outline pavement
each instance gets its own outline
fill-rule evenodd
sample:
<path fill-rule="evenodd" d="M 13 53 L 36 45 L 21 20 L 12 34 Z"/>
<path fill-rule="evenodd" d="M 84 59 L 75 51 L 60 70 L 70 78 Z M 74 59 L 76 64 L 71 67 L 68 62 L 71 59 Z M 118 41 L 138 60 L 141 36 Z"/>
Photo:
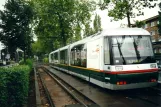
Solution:
<path fill-rule="evenodd" d="M 39 88 L 37 77 L 36 68 L 34 68 L 34 72 L 35 80 L 35 87 L 36 101 L 36 107 L 41 107 L 41 100 Z"/>

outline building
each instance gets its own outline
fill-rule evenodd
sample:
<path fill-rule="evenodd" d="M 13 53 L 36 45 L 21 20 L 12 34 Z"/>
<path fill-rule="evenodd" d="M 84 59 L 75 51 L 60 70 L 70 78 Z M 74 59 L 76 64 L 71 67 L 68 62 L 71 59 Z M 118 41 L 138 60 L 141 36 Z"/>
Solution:
<path fill-rule="evenodd" d="M 145 23 L 146 24 L 142 27 L 151 33 L 153 45 L 154 51 L 156 53 L 161 53 L 161 36 L 159 34 L 158 28 L 159 20 L 158 22 L 159 16 L 158 14 L 157 16 L 156 16 L 143 20 Z"/>
<path fill-rule="evenodd" d="M 155 55 L 156 60 L 158 61 L 159 65 L 161 65 L 161 35 L 159 35 L 158 27 L 159 21 L 159 15 L 156 15 L 156 16 L 143 20 L 145 22 L 145 26 L 144 24 L 143 28 L 150 32 L 152 37 L 151 36 L 152 39 L 153 47 Z"/>

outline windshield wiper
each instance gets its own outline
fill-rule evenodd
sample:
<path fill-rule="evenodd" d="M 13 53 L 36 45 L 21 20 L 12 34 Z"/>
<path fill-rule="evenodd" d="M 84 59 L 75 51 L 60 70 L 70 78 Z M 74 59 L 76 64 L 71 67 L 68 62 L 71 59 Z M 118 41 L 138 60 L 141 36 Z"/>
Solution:
<path fill-rule="evenodd" d="M 126 62 L 121 50 L 121 46 L 120 43 L 119 43 L 117 38 L 116 37 L 117 42 L 120 55 L 123 61 L 123 62 L 121 63 L 126 64 Z"/>
<path fill-rule="evenodd" d="M 134 41 L 133 42 L 136 54 L 137 60 L 140 61 L 141 57 L 140 58 L 140 54 L 138 50 L 138 45 L 136 43 L 135 39 L 133 38 Z"/>

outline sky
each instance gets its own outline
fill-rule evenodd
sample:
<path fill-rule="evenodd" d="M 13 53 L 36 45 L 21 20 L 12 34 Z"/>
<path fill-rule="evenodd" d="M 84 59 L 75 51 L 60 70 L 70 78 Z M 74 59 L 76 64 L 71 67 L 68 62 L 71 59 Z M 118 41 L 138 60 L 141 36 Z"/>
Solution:
<path fill-rule="evenodd" d="M 108 11 L 107 10 L 101 11 L 103 10 L 97 10 L 97 12 L 95 12 L 101 16 L 101 21 L 102 27 L 103 29 L 112 28 L 119 28 L 121 24 L 126 24 L 127 26 L 127 18 L 124 19 L 119 21 L 111 21 L 113 22 L 109 21 L 113 18 L 106 16 L 108 15 Z M 159 8 L 157 5 L 156 7 L 151 9 L 147 8 L 143 10 L 144 14 L 144 17 L 143 15 L 141 16 L 137 16 L 136 18 L 132 18 L 131 21 L 132 25 L 134 22 L 134 21 L 139 20 L 139 21 L 147 19 L 154 16 L 158 15 Z"/>

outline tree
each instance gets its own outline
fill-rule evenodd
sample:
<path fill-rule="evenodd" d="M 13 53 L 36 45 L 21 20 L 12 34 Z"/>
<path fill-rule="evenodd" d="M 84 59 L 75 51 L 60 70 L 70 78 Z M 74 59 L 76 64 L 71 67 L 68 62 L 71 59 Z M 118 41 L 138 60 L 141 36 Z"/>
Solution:
<path fill-rule="evenodd" d="M 35 33 L 38 37 L 39 38 L 43 37 L 44 38 L 43 41 L 48 38 L 53 38 L 51 43 L 51 45 L 52 43 L 55 50 L 57 46 L 54 46 L 53 42 L 59 42 L 60 46 L 65 46 L 69 40 L 68 38 L 72 38 L 76 40 L 81 39 L 81 32 L 85 23 L 89 20 L 91 16 L 90 12 L 94 10 L 94 6 L 89 2 L 84 0 L 57 0 L 53 1 L 49 0 L 33 0 L 36 12 L 36 19 L 38 24 L 36 25 L 35 29 Z"/>
<path fill-rule="evenodd" d="M 44 49 L 43 51 L 43 47 L 41 41 L 37 40 L 39 41 L 37 41 L 33 43 L 32 44 L 32 53 L 33 51 L 34 55 L 39 56 L 41 56 L 41 54 L 45 54 Z"/>
<path fill-rule="evenodd" d="M 4 44 L 8 47 L 8 49 L 12 56 L 14 55 L 14 53 L 18 47 L 22 49 L 24 52 L 24 61 L 26 58 L 26 53 L 30 53 L 31 44 L 32 40 L 31 29 L 31 25 L 33 14 L 33 13 L 30 2 L 22 0 L 7 0 L 6 4 L 4 6 L 4 11 L 0 11 L 0 19 L 2 20 L 0 24 L 1 32 L 1 39 Z"/>
<path fill-rule="evenodd" d="M 135 26 L 139 28 L 143 27 L 145 24 L 145 22 L 144 21 L 140 21 L 136 20 L 135 22 Z"/>
<path fill-rule="evenodd" d="M 102 30 L 101 25 L 101 17 L 100 16 L 96 14 L 95 17 L 93 24 L 94 29 L 94 33 L 98 33 L 97 32 Z"/>
<path fill-rule="evenodd" d="M 160 10 L 159 13 L 159 21 L 158 19 L 159 23 L 158 25 L 159 35 L 161 35 L 161 2 L 159 5 Z"/>
<path fill-rule="evenodd" d="M 90 23 L 89 22 L 85 24 L 85 28 L 83 38 L 84 36 L 84 38 L 89 36 L 95 33 L 91 26 L 90 27 Z"/>
<path fill-rule="evenodd" d="M 77 24 L 74 29 L 74 41 L 72 42 L 77 41 L 82 39 L 82 38 L 81 34 L 82 36 L 81 31 L 81 26 L 78 24 Z"/>
<path fill-rule="evenodd" d="M 125 18 L 126 16 L 128 23 L 128 27 L 131 27 L 131 23 L 130 19 L 140 15 L 144 15 L 144 12 L 141 10 L 147 7 L 150 8 L 154 8 L 156 6 L 156 2 L 154 2 L 158 0 L 152 1 L 154 0 L 104 0 L 104 2 L 100 5 L 101 9 L 106 9 L 110 10 L 108 12 L 108 16 L 113 17 L 115 21 L 121 20 Z"/>

